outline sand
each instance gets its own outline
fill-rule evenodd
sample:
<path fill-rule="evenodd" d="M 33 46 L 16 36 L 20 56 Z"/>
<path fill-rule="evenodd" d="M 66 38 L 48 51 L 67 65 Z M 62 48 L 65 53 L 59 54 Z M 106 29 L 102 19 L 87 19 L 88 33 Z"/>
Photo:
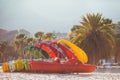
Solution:
<path fill-rule="evenodd" d="M 120 80 L 120 71 L 119 67 L 118 69 L 108 68 L 110 69 L 96 69 L 96 71 L 92 73 L 78 73 L 64 74 L 59 74 L 51 73 L 47 74 L 43 73 L 45 74 L 41 73 L 26 73 L 18 72 L 14 73 L 16 72 L 12 73 L 2 73 L 1 71 L 0 76 L 0 80 Z"/>
<path fill-rule="evenodd" d="M 118 73 L 86 73 L 72 74 L 44 74 L 38 73 L 40 74 L 36 73 L 38 74 L 32 73 L 1 73 L 0 76 L 0 80 L 120 80 L 120 74 Z"/>

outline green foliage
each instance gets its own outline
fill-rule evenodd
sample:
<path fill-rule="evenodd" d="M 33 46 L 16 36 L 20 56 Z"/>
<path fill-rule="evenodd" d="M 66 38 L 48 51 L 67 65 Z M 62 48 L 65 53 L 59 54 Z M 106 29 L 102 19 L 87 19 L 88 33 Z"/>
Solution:
<path fill-rule="evenodd" d="M 37 32 L 33 35 L 37 38 L 41 38 L 43 36 L 44 32 Z"/>
<path fill-rule="evenodd" d="M 21 39 L 25 38 L 25 34 L 17 34 L 16 37 L 16 39 Z"/>
<path fill-rule="evenodd" d="M 33 38 L 27 38 L 26 41 L 28 43 L 32 42 L 33 40 Z"/>
<path fill-rule="evenodd" d="M 45 34 L 44 33 L 43 39 L 44 37 L 44 40 L 48 42 L 54 39 L 55 37 L 56 39 L 56 35 L 54 33 L 50 32 L 49 32 Z"/>
<path fill-rule="evenodd" d="M 80 26 L 79 24 L 79 28 L 76 32 L 76 29 L 73 29 L 72 34 L 78 33 L 72 38 L 71 37 L 71 41 L 81 47 L 87 52 L 89 56 L 95 56 L 97 60 L 97 57 L 99 61 L 100 58 L 104 58 L 108 59 L 110 56 L 115 45 L 115 38 L 114 27 L 113 29 L 114 24 L 111 23 L 113 22 L 109 19 L 103 18 L 101 14 L 97 13 L 98 14 L 87 14 L 87 16 L 83 16 L 82 21 Z"/>
<path fill-rule="evenodd" d="M 50 32 L 49 32 L 45 34 L 46 38 L 52 38 L 56 35 L 54 33 Z"/>
<path fill-rule="evenodd" d="M 4 41 L 0 41 L 0 62 L 8 61 L 9 60 L 18 56 L 18 54 L 16 54 L 14 49 L 13 46 L 14 45 L 9 44 L 9 42 L 5 40 Z"/>

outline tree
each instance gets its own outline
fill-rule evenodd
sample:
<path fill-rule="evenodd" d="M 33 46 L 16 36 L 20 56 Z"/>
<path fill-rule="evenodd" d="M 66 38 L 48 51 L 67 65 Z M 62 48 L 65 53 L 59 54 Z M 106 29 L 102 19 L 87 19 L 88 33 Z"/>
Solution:
<path fill-rule="evenodd" d="M 3 57 L 7 55 L 5 54 L 7 51 L 8 42 L 6 41 L 0 41 L 0 62 L 1 62 L 4 60 L 2 59 L 6 57 Z"/>
<path fill-rule="evenodd" d="M 0 62 L 2 62 L 10 60 L 17 57 L 18 56 L 15 52 L 13 47 L 10 43 L 9 45 L 9 42 L 5 40 L 6 41 L 0 41 Z"/>
<path fill-rule="evenodd" d="M 27 35 L 20 33 L 22 34 L 17 34 L 15 37 L 14 42 L 15 46 L 14 47 L 16 51 L 16 53 L 22 54 L 23 52 L 23 50 L 26 45 L 26 41 L 25 41 L 27 37 L 25 36 Z"/>
<path fill-rule="evenodd" d="M 52 41 L 55 37 L 56 37 L 54 33 L 50 32 L 49 32 L 44 35 L 44 39 L 48 42 Z"/>
<path fill-rule="evenodd" d="M 78 32 L 79 34 L 80 25 L 74 25 L 71 29 L 71 33 L 70 31 L 68 35 L 70 39 L 71 40 L 75 37 L 73 36 L 77 36 Z"/>
<path fill-rule="evenodd" d="M 40 32 L 36 32 L 34 35 L 38 40 L 38 42 L 40 42 L 42 37 L 44 34 L 44 32 L 38 31 Z"/>
<path fill-rule="evenodd" d="M 114 24 L 112 24 L 111 20 L 103 18 L 101 14 L 97 13 L 98 14 L 87 14 L 87 16 L 83 16 L 81 24 L 79 27 L 79 30 L 78 28 L 77 33 L 74 29 L 75 32 L 72 33 L 76 33 L 78 34 L 72 38 L 71 41 L 82 48 L 82 50 L 83 48 L 88 55 L 89 57 L 89 63 L 93 63 L 93 64 L 97 63 L 99 59 L 107 59 L 105 60 L 109 59 L 115 44 L 114 33 L 114 27 L 113 29 Z"/>
<path fill-rule="evenodd" d="M 28 46 L 32 45 L 33 41 L 32 43 L 33 39 L 34 38 L 27 38 L 26 40 L 27 46 Z"/>
<path fill-rule="evenodd" d="M 8 41 L 4 40 L 5 41 L 0 41 L 0 51 L 2 52 L 7 51 L 5 50 L 8 45 Z"/>
<path fill-rule="evenodd" d="M 116 41 L 115 54 L 115 61 L 116 63 L 120 63 L 120 57 L 119 59 L 120 55 L 120 22 L 118 22 L 115 27 L 116 37 Z"/>
<path fill-rule="evenodd" d="M 120 38 L 117 38 L 116 41 L 115 54 L 115 61 L 116 63 L 120 63 Z"/>
<path fill-rule="evenodd" d="M 103 18 L 103 24 L 111 24 L 112 22 L 112 20 L 108 18 L 104 19 L 106 18 Z"/>

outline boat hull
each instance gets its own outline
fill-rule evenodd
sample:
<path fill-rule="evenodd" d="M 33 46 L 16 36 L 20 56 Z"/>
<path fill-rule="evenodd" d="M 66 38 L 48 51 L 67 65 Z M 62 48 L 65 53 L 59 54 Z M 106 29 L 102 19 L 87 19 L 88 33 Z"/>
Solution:
<path fill-rule="evenodd" d="M 96 67 L 95 65 L 86 64 L 82 64 L 78 62 L 74 63 L 67 62 L 63 63 L 56 62 L 52 62 L 38 61 L 33 61 L 33 59 L 30 63 L 31 69 L 33 71 L 37 71 L 45 73 L 74 73 L 72 72 L 78 73 L 83 72 L 81 73 L 86 73 L 95 71 Z"/>

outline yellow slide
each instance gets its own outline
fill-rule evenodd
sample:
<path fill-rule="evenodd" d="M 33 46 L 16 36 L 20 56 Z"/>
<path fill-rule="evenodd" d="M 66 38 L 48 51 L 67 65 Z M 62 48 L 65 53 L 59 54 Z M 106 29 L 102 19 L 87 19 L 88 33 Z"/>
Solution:
<path fill-rule="evenodd" d="M 73 51 L 77 57 L 79 61 L 81 61 L 83 63 L 87 63 L 88 59 L 88 58 L 85 52 L 77 46 L 74 44 L 66 40 L 62 39 L 57 42 L 59 43 L 63 43 L 70 47 Z"/>

